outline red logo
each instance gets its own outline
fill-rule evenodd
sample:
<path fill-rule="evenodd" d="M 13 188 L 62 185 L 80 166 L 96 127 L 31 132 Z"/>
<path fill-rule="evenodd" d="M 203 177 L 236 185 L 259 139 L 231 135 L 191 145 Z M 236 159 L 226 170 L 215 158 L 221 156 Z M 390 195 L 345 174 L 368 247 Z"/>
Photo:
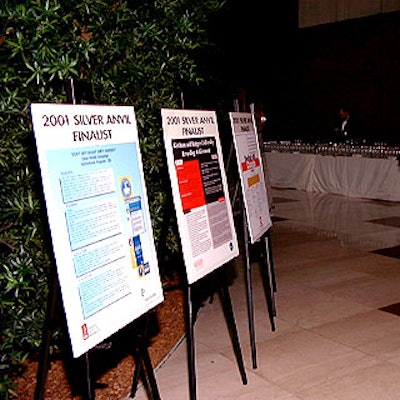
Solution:
<path fill-rule="evenodd" d="M 81 327 L 82 332 L 82 336 L 84 340 L 88 339 L 89 338 L 89 334 L 88 329 L 86 324 L 83 324 Z"/>

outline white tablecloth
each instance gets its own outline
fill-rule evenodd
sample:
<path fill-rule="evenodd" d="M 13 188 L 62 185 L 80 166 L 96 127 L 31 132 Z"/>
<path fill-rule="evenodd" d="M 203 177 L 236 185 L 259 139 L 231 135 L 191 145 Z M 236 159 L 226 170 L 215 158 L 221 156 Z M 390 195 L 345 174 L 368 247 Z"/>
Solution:
<path fill-rule="evenodd" d="M 326 156 L 311 154 L 281 153 L 265 152 L 263 156 L 266 171 L 269 177 L 271 186 L 281 188 L 292 188 L 309 191 L 338 194 L 353 197 L 376 199 L 391 201 L 400 201 L 400 169 L 394 159 L 377 159 L 360 157 L 332 156 Z"/>

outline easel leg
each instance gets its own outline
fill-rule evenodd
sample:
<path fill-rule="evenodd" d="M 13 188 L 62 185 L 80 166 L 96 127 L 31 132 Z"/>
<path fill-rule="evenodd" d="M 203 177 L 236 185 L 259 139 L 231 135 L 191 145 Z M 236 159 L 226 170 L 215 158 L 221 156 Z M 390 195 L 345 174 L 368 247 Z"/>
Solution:
<path fill-rule="evenodd" d="M 151 389 L 152 394 L 152 398 L 155 400 L 161 400 L 160 396 L 155 378 L 154 372 L 148 350 L 147 345 L 143 350 L 143 360 L 147 378 Z"/>
<path fill-rule="evenodd" d="M 94 400 L 95 398 L 95 392 L 92 383 L 90 368 L 89 352 L 86 352 L 85 355 L 86 376 L 86 384 L 87 392 L 85 397 L 83 397 L 87 400 Z"/>
<path fill-rule="evenodd" d="M 139 355 L 135 355 L 135 368 L 134 372 L 132 385 L 131 389 L 130 398 L 134 398 L 136 394 L 138 385 L 139 383 L 139 379 L 142 375 L 142 367 L 141 369 L 142 359 L 141 354 L 137 354 Z"/>
<path fill-rule="evenodd" d="M 57 320 L 56 315 L 57 301 L 59 297 L 59 284 L 56 272 L 57 271 L 53 270 L 50 278 L 49 287 L 49 294 L 46 315 L 43 332 L 42 344 L 40 358 L 38 367 L 35 391 L 34 396 L 34 400 L 43 400 L 45 384 L 49 367 L 49 360 L 51 336 L 54 329 L 55 329 Z M 95 398 L 94 391 L 91 382 L 88 353 L 86 353 L 84 363 L 85 361 L 86 385 L 87 391 L 83 398 L 85 400 L 92 400 Z"/>
<path fill-rule="evenodd" d="M 135 368 L 132 385 L 131 389 L 130 398 L 134 398 L 136 394 L 140 376 L 146 389 L 149 393 L 151 400 L 160 400 L 160 396 L 151 361 L 148 350 L 147 341 L 147 328 L 143 328 L 140 323 L 138 329 L 143 329 L 144 332 L 137 332 L 135 339 L 137 344 L 136 349 L 134 356 L 135 360 Z M 148 320 L 149 316 L 147 313 L 146 317 Z"/>
<path fill-rule="evenodd" d="M 274 323 L 275 310 L 273 294 L 271 283 L 271 280 L 269 272 L 268 257 L 265 246 L 262 244 L 265 243 L 263 239 L 260 239 L 259 243 L 262 256 L 261 260 L 263 261 L 260 267 L 260 271 L 265 294 L 266 298 L 269 316 L 270 322 L 271 327 L 272 331 L 275 331 L 275 321 Z"/>
<path fill-rule="evenodd" d="M 247 378 L 244 365 L 243 358 L 240 346 L 236 325 L 234 317 L 232 305 L 227 283 L 225 275 L 221 277 L 221 284 L 219 287 L 219 294 L 225 317 L 227 323 L 233 346 L 234 351 L 237 361 L 239 369 L 243 384 L 247 384 Z"/>
<path fill-rule="evenodd" d="M 267 273 L 267 277 L 269 284 L 271 296 L 272 306 L 272 310 L 273 316 L 276 316 L 275 295 L 274 295 L 276 291 L 276 285 L 274 275 L 274 270 L 272 258 L 272 250 L 270 242 L 268 236 L 264 236 L 265 251 L 266 269 Z"/>
<path fill-rule="evenodd" d="M 265 237 L 267 249 L 268 259 L 268 263 L 270 267 L 270 272 L 272 284 L 273 291 L 275 292 L 277 291 L 277 287 L 275 273 L 274 263 L 273 259 L 272 246 L 270 231 L 270 228 L 267 232 Z"/>
<path fill-rule="evenodd" d="M 253 370 L 257 368 L 257 363 L 256 348 L 255 335 L 254 312 L 253 299 L 252 276 L 249 249 L 249 239 L 248 228 L 246 220 L 246 216 L 244 206 L 243 209 L 243 230 L 245 253 L 245 259 L 246 265 L 245 269 L 246 275 L 246 293 L 247 297 L 248 319 L 250 340 Z"/>
<path fill-rule="evenodd" d="M 55 321 L 57 299 L 59 286 L 58 285 L 58 280 L 55 271 L 52 271 L 50 282 L 50 287 L 45 321 L 44 325 L 41 351 L 37 374 L 36 385 L 34 397 L 34 400 L 43 400 L 44 388 L 49 367 L 49 357 L 51 336 Z"/>
<path fill-rule="evenodd" d="M 134 398 L 136 395 L 139 377 L 142 379 L 143 383 L 150 395 L 150 400 L 160 400 L 160 396 L 155 378 L 154 373 L 152 366 L 150 357 L 148 352 L 147 347 L 142 347 L 138 352 L 135 357 L 135 361 L 136 365 L 135 370 L 132 387 L 130 395 L 130 398 Z"/>
<path fill-rule="evenodd" d="M 251 350 L 252 361 L 252 365 L 253 369 L 257 369 L 257 360 L 256 349 L 255 334 L 254 311 L 253 300 L 252 277 L 252 273 L 251 268 L 249 265 L 246 269 L 246 290 L 247 298 L 248 316 L 249 330 Z"/>
<path fill-rule="evenodd" d="M 189 382 L 190 400 L 196 400 L 197 396 L 196 381 L 195 356 L 194 339 L 194 323 L 193 312 L 192 295 L 191 286 L 188 284 L 186 293 L 187 301 L 187 348 L 188 364 Z"/>

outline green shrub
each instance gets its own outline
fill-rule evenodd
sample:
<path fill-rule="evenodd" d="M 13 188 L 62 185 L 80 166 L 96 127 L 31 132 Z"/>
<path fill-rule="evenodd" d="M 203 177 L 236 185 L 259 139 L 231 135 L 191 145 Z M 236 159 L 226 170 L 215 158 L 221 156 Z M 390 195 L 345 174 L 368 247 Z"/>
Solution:
<path fill-rule="evenodd" d="M 113 0 L 2 0 L 0 12 L 0 63 L 2 71 L 0 78 L 0 266 L 0 333 L 0 398 L 12 397 L 13 379 L 27 357 L 39 349 L 46 310 L 49 271 L 54 267 L 51 258 L 42 192 L 31 125 L 29 107 L 32 102 L 65 102 L 67 97 L 64 83 L 70 79 L 90 83 L 96 104 L 135 105 L 156 244 L 161 231 L 167 192 L 164 165 L 160 107 L 179 107 L 179 94 L 183 86 L 200 85 L 202 79 L 197 68 L 196 52 L 207 45 L 206 21 L 210 15 L 221 7 L 223 0 L 147 0 L 135 1 Z M 168 248 L 172 253 L 178 249 L 176 232 L 172 231 L 166 236 Z"/>

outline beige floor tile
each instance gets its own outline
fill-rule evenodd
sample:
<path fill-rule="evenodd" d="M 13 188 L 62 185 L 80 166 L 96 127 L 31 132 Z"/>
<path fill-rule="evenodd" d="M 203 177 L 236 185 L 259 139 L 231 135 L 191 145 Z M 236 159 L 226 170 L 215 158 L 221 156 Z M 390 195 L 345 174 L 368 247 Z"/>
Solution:
<path fill-rule="evenodd" d="M 336 322 L 326 324 L 313 328 L 313 332 L 320 334 L 325 337 L 359 350 L 383 360 L 394 358 L 400 355 L 400 318 L 392 314 L 376 310 L 348 317 Z"/>
<path fill-rule="evenodd" d="M 396 280 L 399 278 L 400 264 L 400 260 L 395 258 L 382 256 L 377 254 L 368 253 L 363 255 L 363 256 L 352 259 L 350 263 L 344 266 L 354 271 L 365 273 L 376 277 L 385 279 Z"/>
<path fill-rule="evenodd" d="M 352 372 L 338 379 L 332 380 L 325 384 L 321 385 L 302 391 L 297 395 L 303 400 L 361 400 L 398 400 L 400 391 L 400 367 L 389 363 L 384 362 Z"/>
<path fill-rule="evenodd" d="M 354 350 L 344 345 L 335 342 L 308 331 L 303 331 L 280 336 L 275 339 L 257 344 L 257 366 L 256 373 L 292 393 L 323 383 L 327 380 L 347 375 L 350 372 L 376 364 L 378 360 L 359 351 Z M 248 353 L 245 351 L 246 364 L 249 364 Z M 233 357 L 230 351 L 226 356 Z"/>
<path fill-rule="evenodd" d="M 324 290 L 311 288 L 304 285 L 287 287 L 285 291 L 279 291 L 276 296 L 276 301 L 279 317 L 288 322 L 300 327 L 308 329 L 328 322 L 339 320 L 347 316 L 358 314 L 362 312 L 369 311 L 371 307 L 360 304 L 345 298 L 327 293 Z"/>
<path fill-rule="evenodd" d="M 339 283 L 343 281 L 365 276 L 365 272 L 354 270 L 349 268 L 354 258 L 349 257 L 336 260 L 327 260 L 323 262 L 323 268 L 321 268 L 321 261 L 313 261 L 312 263 L 300 264 L 285 268 L 278 269 L 276 273 L 276 279 L 279 284 L 280 288 L 301 283 L 303 283 L 311 287 L 317 288 L 323 286 L 331 284 Z"/>
<path fill-rule="evenodd" d="M 346 299 L 367 306 L 378 308 L 400 302 L 400 279 L 397 280 L 377 278 L 370 275 L 342 282 L 340 284 L 328 285 L 322 288 L 324 292 L 333 296 L 336 298 Z"/>

